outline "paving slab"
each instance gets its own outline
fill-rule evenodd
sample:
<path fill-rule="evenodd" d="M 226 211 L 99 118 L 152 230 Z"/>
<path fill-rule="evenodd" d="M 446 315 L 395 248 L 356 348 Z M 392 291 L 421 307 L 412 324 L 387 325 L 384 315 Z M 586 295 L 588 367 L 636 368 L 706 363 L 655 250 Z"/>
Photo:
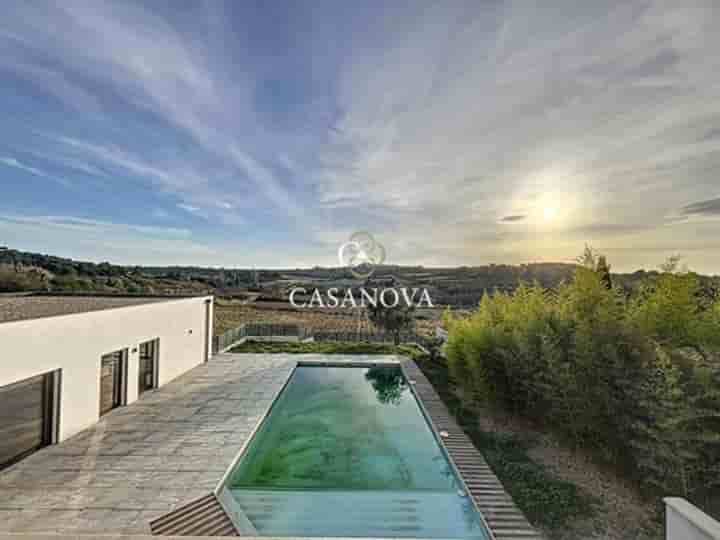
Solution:
<path fill-rule="evenodd" d="M 77 540 L 91 540 L 93 534 L 104 540 L 110 535 L 120 540 L 141 540 L 150 538 L 150 522 L 209 494 L 220 482 L 284 386 L 298 362 L 343 364 L 400 363 L 435 430 L 449 432 L 443 445 L 497 540 L 539 540 L 543 537 L 528 524 L 479 453 L 451 416 L 425 377 L 413 362 L 394 356 L 364 355 L 220 354 L 159 389 L 147 392 L 135 403 L 110 412 L 94 426 L 59 444 L 43 449 L 0 473 L 0 540 Z"/>
<path fill-rule="evenodd" d="M 44 448 L 0 473 L 0 533 L 69 534 L 149 534 L 149 521 L 210 492 L 214 489 L 287 380 L 297 362 L 297 355 L 243 355 L 221 354 L 158 389 L 144 393 L 136 403 L 111 411 L 93 426 L 59 444 Z"/>

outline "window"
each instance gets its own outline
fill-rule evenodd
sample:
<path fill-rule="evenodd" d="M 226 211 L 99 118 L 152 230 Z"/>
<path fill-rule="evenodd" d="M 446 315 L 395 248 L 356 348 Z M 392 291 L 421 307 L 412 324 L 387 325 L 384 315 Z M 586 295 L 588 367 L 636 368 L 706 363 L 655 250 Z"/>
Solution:
<path fill-rule="evenodd" d="M 126 384 L 125 384 L 127 368 L 127 348 L 101 356 L 101 363 L 100 386 L 100 416 L 102 416 L 111 410 L 125 404 L 126 400 Z"/>
<path fill-rule="evenodd" d="M 152 389 L 157 388 L 158 384 L 158 370 L 159 338 L 153 340 L 141 343 L 139 347 L 139 375 L 138 396 L 146 391 Z"/>

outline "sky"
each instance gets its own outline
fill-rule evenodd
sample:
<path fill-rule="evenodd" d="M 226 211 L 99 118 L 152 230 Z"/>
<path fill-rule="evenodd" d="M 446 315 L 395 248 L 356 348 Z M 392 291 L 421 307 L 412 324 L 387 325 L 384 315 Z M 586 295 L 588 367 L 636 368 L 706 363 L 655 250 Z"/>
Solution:
<path fill-rule="evenodd" d="M 540 2 L 487 0 L 427 2 L 262 1 L 42 2 L 4 2 L 0 29 L 0 245 L 87 260 L 128 264 L 281 267 L 337 265 L 337 246 L 355 231 L 369 231 L 385 246 L 387 263 L 441 266 L 573 260 L 587 243 L 606 255 L 614 270 L 652 269 L 677 252 L 692 270 L 720 274 L 720 10 L 714 0 L 676 2 L 551 0 Z"/>

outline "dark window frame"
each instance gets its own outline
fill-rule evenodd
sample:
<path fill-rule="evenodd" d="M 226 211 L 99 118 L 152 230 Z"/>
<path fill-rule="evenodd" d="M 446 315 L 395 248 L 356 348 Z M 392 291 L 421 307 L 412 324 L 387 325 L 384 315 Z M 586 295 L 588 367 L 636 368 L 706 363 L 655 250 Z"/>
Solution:
<path fill-rule="evenodd" d="M 159 387 L 159 362 L 160 338 L 158 337 L 141 343 L 138 347 L 138 397 L 144 393 Z M 143 369 L 142 362 L 146 358 L 142 356 L 143 346 L 149 346 L 151 349 L 151 374 L 152 382 L 150 386 L 145 385 L 144 377 L 146 373 Z"/>

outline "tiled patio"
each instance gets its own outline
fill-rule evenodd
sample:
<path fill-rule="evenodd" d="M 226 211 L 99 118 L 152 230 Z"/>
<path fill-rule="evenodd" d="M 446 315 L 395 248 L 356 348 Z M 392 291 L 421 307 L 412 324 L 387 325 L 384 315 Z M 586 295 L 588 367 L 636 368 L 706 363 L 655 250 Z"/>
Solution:
<path fill-rule="evenodd" d="M 60 534 L 64 539 L 76 535 L 150 535 L 149 522 L 211 493 L 263 418 L 298 362 L 369 363 L 402 361 L 400 357 L 371 355 L 220 354 L 160 389 L 146 393 L 135 403 L 112 411 L 93 427 L 60 444 L 42 450 L 0 473 L 0 536 L 31 534 L 33 538 L 44 538 L 43 534 Z M 405 373 L 436 429 L 446 431 L 445 447 L 497 540 L 539 540 L 543 537 L 530 526 L 478 452 L 450 415 L 425 377 L 412 361 L 402 362 Z"/>
<path fill-rule="evenodd" d="M 286 381 L 297 360 L 297 355 L 218 355 L 209 362 L 190 371 L 164 387 L 144 394 L 137 402 L 110 412 L 98 424 L 59 444 L 43 449 L 0 473 L 0 532 L 139 534 L 150 534 L 149 521 L 213 490 L 254 428 Z"/>

